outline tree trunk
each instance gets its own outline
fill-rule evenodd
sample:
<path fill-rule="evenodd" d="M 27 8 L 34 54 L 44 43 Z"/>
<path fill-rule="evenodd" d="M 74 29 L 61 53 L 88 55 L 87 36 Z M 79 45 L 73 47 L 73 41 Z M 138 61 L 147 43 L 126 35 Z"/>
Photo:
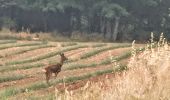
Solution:
<path fill-rule="evenodd" d="M 120 17 L 116 17 L 115 20 L 115 22 L 113 34 L 113 38 L 111 37 L 113 40 L 114 41 L 116 41 L 118 33 L 118 29 L 120 20 Z"/>
<path fill-rule="evenodd" d="M 70 30 L 68 36 L 71 37 L 73 32 L 75 28 L 75 25 L 73 13 L 71 13 L 70 16 Z"/>
<path fill-rule="evenodd" d="M 102 33 L 104 38 L 105 38 L 106 32 L 105 30 L 106 26 L 105 28 L 106 24 L 105 26 L 106 23 L 104 19 L 104 18 L 101 17 L 100 20 L 100 33 Z"/>
<path fill-rule="evenodd" d="M 108 20 L 107 19 L 106 26 L 106 38 L 109 39 L 111 38 L 111 33 L 112 35 L 111 28 L 111 22 Z"/>
<path fill-rule="evenodd" d="M 47 16 L 48 12 L 47 13 L 43 12 L 43 18 L 44 16 L 43 21 L 44 27 L 44 31 L 47 32 L 47 18 L 48 14 Z"/>

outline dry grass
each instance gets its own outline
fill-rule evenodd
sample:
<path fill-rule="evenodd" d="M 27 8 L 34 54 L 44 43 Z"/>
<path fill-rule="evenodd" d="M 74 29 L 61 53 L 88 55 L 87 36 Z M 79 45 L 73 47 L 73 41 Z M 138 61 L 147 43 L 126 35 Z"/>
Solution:
<path fill-rule="evenodd" d="M 67 91 L 67 89 L 65 89 L 65 93 L 60 93 L 56 88 L 55 94 L 56 100 L 170 100 L 170 78 L 169 80 L 170 74 L 170 53 L 168 44 L 165 41 L 161 35 L 161 37 L 156 49 L 152 48 L 155 42 L 151 41 L 151 49 L 147 48 L 150 46 L 146 46 L 145 51 L 139 55 L 136 55 L 136 51 L 134 45 L 134 43 L 132 47 L 132 56 L 128 65 L 128 70 L 120 74 L 115 74 L 113 79 L 108 79 L 106 78 L 105 82 L 92 83 L 88 82 L 84 87 L 76 91 Z"/>
<path fill-rule="evenodd" d="M 53 41 L 58 39 L 54 38 L 54 36 L 52 36 L 52 33 L 44 33 L 38 32 L 40 33 L 33 33 L 35 34 L 31 33 L 30 34 L 30 30 L 18 32 L 13 32 L 8 29 L 4 28 L 0 31 L 0 39 L 12 39 L 27 40 L 33 40 L 37 41 L 41 40 L 45 41 L 43 40 L 53 40 Z"/>

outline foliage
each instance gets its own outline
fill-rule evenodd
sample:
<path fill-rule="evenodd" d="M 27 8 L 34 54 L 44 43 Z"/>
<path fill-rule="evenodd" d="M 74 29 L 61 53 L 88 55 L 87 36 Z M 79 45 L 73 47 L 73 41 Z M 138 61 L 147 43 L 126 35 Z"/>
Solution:
<path fill-rule="evenodd" d="M 0 18 L 1 27 L 2 25 L 4 29 L 5 28 L 9 29 L 15 27 L 16 24 L 15 21 L 14 22 L 11 18 L 5 17 L 0 17 Z"/>
<path fill-rule="evenodd" d="M 149 34 L 144 34 L 147 33 L 153 32 L 157 33 L 161 31 L 165 32 L 168 37 L 168 34 L 170 26 L 169 19 L 170 21 L 169 12 L 169 8 L 170 0 L 128 0 L 128 2 L 125 0 L 67 0 L 0 0 L 0 29 L 4 27 L 10 28 L 11 30 L 20 31 L 25 31 L 29 28 L 31 32 L 52 32 L 56 31 L 56 34 L 63 33 L 71 38 L 73 32 L 80 32 L 81 34 L 94 33 L 98 33 L 96 34 L 101 35 L 106 39 L 110 38 L 112 40 L 129 40 L 136 39 L 140 40 L 145 39 L 145 40 L 149 38 Z"/>

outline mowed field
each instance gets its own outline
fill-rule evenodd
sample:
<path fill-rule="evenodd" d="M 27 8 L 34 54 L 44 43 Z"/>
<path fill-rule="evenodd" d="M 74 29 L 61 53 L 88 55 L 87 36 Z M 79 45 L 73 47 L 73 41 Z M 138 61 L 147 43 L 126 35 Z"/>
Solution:
<path fill-rule="evenodd" d="M 125 66 L 131 54 L 131 44 L 127 43 L 100 43 L 82 42 L 84 43 L 76 42 L 57 42 L 35 41 L 27 41 L 5 40 L 0 40 L 0 100 L 6 99 L 13 100 L 19 99 L 20 100 L 30 100 L 45 99 L 43 100 L 53 99 L 55 95 L 55 88 L 66 83 L 73 83 L 89 79 L 93 77 L 97 77 L 105 74 L 113 72 L 113 70 L 118 71 L 125 69 Z M 61 53 L 62 51 L 69 60 L 65 62 L 62 67 L 62 71 L 58 75 L 56 79 L 53 75 L 50 81 L 50 85 L 46 84 L 44 71 L 42 71 L 44 67 L 49 65 L 58 63 L 60 60 L 60 56 L 57 54 Z M 114 66 L 114 61 L 118 62 L 120 66 L 118 68 Z M 138 47 L 142 46 L 137 44 L 137 48 Z"/>

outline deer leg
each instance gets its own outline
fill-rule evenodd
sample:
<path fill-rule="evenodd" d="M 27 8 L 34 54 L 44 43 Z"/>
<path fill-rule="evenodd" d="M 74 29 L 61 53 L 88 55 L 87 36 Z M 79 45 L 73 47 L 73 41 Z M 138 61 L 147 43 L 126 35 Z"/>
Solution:
<path fill-rule="evenodd" d="M 55 77 L 57 77 L 58 73 L 57 71 L 55 74 Z"/>
<path fill-rule="evenodd" d="M 57 77 L 58 73 L 62 70 L 57 70 L 59 71 L 55 72 L 55 77 Z"/>
<path fill-rule="evenodd" d="M 46 81 L 49 85 L 49 80 L 51 76 L 51 73 L 49 72 L 44 73 L 46 74 Z"/>

